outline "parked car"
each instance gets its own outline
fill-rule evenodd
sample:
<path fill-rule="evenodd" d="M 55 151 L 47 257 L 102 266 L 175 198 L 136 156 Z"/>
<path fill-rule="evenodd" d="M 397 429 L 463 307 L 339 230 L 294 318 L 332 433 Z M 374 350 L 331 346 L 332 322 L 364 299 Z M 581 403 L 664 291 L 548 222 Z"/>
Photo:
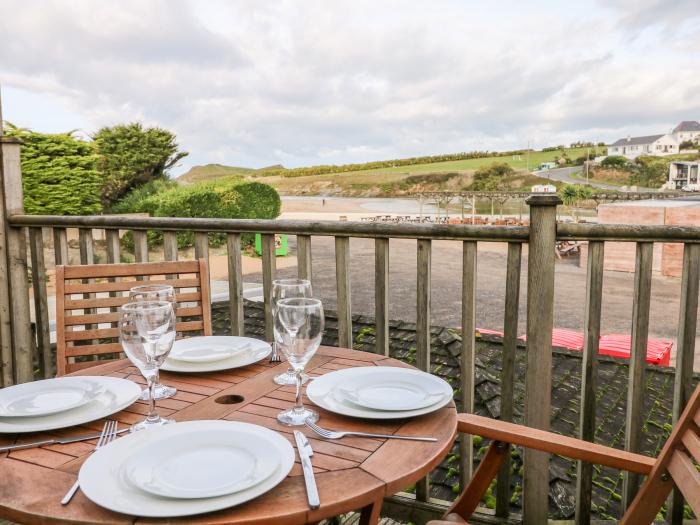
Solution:
<path fill-rule="evenodd" d="M 689 184 L 682 187 L 682 191 L 687 192 L 696 192 L 700 191 L 700 184 Z"/>

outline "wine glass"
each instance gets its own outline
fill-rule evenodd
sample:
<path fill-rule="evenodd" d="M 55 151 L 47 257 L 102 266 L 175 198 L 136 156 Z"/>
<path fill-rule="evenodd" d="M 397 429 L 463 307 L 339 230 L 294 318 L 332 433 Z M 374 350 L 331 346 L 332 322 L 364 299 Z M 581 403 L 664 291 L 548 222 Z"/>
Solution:
<path fill-rule="evenodd" d="M 172 303 L 174 308 L 176 305 L 175 289 L 169 285 L 142 285 L 131 288 L 129 292 L 129 302 L 152 301 L 168 301 Z M 154 390 L 154 394 L 156 400 L 169 398 L 175 396 L 177 392 L 176 388 L 167 386 L 160 383 L 158 374 L 156 376 Z M 144 389 L 139 399 L 144 400 L 149 400 L 149 389 Z"/>
<path fill-rule="evenodd" d="M 130 360 L 140 371 L 147 381 L 149 393 L 149 409 L 147 419 L 130 427 L 132 432 L 174 422 L 174 420 L 160 417 L 156 410 L 154 389 L 159 370 L 170 351 L 175 340 L 175 315 L 173 305 L 168 301 L 143 301 L 139 302 L 128 303 L 122 306 L 119 324 L 120 340 L 123 349 Z"/>
<path fill-rule="evenodd" d="M 277 305 L 274 326 L 275 338 L 281 350 L 294 370 L 296 381 L 296 401 L 294 407 L 278 414 L 277 418 L 280 423 L 290 426 L 302 426 L 307 421 L 316 422 L 319 417 L 318 413 L 304 407 L 302 401 L 303 369 L 319 347 L 321 341 L 324 325 L 324 313 L 321 301 L 317 299 L 307 298 L 280 299 Z"/>
<path fill-rule="evenodd" d="M 312 297 L 312 289 L 310 281 L 305 279 L 278 279 L 273 281 L 271 306 L 273 316 L 275 315 L 277 302 L 286 298 L 308 298 Z M 273 381 L 279 385 L 296 385 L 296 379 L 294 369 L 290 366 L 287 371 L 274 377 Z M 280 362 L 276 340 L 271 343 L 273 348 L 270 363 Z M 302 383 L 308 382 L 308 376 L 304 374 L 302 377 Z"/>

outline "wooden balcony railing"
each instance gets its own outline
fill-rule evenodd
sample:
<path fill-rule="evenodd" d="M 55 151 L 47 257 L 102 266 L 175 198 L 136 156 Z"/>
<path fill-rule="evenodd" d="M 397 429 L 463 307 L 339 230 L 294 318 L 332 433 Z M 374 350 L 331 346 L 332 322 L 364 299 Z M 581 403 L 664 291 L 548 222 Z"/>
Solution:
<path fill-rule="evenodd" d="M 241 234 L 261 233 L 266 336 L 272 338 L 270 299 L 275 269 L 274 233 L 283 233 L 297 236 L 298 277 L 312 278 L 311 237 L 328 236 L 335 238 L 335 267 L 340 345 L 352 347 L 350 237 L 375 239 L 375 267 L 376 351 L 388 354 L 389 329 L 388 316 L 390 282 L 389 249 L 392 238 L 417 239 L 416 279 L 417 367 L 430 372 L 431 278 L 432 240 L 447 240 L 462 243 L 462 336 L 461 371 L 462 411 L 473 412 L 474 394 L 475 323 L 478 243 L 482 241 L 507 243 L 507 259 L 501 387 L 501 419 L 513 419 L 513 391 L 523 242 L 528 244 L 527 287 L 527 367 L 524 424 L 548 430 L 550 421 L 553 306 L 556 240 L 588 241 L 587 281 L 579 438 L 594 440 L 598 341 L 600 335 L 604 249 L 606 241 L 636 242 L 636 266 L 633 303 L 632 343 L 625 428 L 625 450 L 640 451 L 646 350 L 650 307 L 653 242 L 675 242 L 685 244 L 679 318 L 673 414 L 677 419 L 691 393 L 700 272 L 700 228 L 690 227 L 556 224 L 556 207 L 560 200 L 554 195 L 529 196 L 530 227 L 522 227 L 334 222 L 123 217 L 119 216 L 35 216 L 23 214 L 18 141 L 2 136 L 2 182 L 0 201 L 0 376 L 3 385 L 34 380 L 34 347 L 47 375 L 52 375 L 44 255 L 44 228 L 51 229 L 56 264 L 68 263 L 67 228 L 78 228 L 80 264 L 94 263 L 94 230 L 105 230 L 107 263 L 120 262 L 120 232 L 132 231 L 136 262 L 148 261 L 147 231 L 162 231 L 165 260 L 178 259 L 176 232 L 189 231 L 195 233 L 195 256 L 209 259 L 208 233 L 215 232 L 227 234 L 231 327 L 231 334 L 240 335 L 243 329 Z M 548 455 L 528 451 L 524 457 L 523 520 L 526 524 L 546 524 L 549 487 Z M 591 514 L 592 466 L 583 463 L 578 466 L 576 523 L 589 523 Z M 497 479 L 496 516 L 507 518 L 510 498 L 509 466 L 506 462 Z M 463 436 L 460 447 L 462 487 L 471 475 L 473 445 L 470 436 Z M 624 507 L 631 501 L 639 482 L 636 475 L 627 475 L 624 488 Z M 30 259 L 36 331 L 31 330 L 28 273 Z M 416 500 L 428 500 L 428 484 L 426 479 L 416 486 Z M 682 500 L 675 496 L 672 523 L 680 523 Z"/>

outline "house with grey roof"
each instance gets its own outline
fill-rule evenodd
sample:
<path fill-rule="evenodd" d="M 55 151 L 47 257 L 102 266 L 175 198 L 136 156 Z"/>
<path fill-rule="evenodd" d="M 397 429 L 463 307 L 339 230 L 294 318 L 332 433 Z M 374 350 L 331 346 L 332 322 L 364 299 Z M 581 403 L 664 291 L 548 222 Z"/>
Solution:
<path fill-rule="evenodd" d="M 700 141 L 700 124 L 696 121 L 683 121 L 673 129 L 672 134 L 679 144 L 688 141 L 696 142 Z"/>
<path fill-rule="evenodd" d="M 608 146 L 608 155 L 616 155 L 623 156 L 631 160 L 642 155 L 665 156 L 679 153 L 679 143 L 672 133 L 637 137 L 629 137 L 620 139 Z"/>

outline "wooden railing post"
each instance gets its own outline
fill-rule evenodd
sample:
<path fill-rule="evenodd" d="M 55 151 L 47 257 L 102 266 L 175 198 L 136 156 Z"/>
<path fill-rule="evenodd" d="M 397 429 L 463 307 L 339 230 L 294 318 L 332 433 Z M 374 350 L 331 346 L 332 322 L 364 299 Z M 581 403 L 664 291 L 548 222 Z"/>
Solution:
<path fill-rule="evenodd" d="M 9 261 L 7 231 L 8 231 L 6 201 L 4 183 L 0 183 L 0 386 L 8 386 L 14 384 L 14 368 L 12 348 L 12 321 L 10 291 L 10 280 L 8 262 Z M 9 166 L 13 158 L 19 156 L 12 151 L 15 149 L 19 150 L 19 140 L 2 136 L 2 122 L 0 118 L 0 182 L 6 179 L 10 172 L 20 168 Z"/>
<path fill-rule="evenodd" d="M 390 356 L 389 335 L 389 243 L 389 238 L 375 238 L 375 310 L 376 330 L 375 337 L 376 345 L 375 349 L 376 353 Z"/>
<path fill-rule="evenodd" d="M 532 195 L 526 201 L 530 208 L 530 229 L 528 253 L 527 324 L 527 362 L 525 396 L 525 424 L 531 427 L 550 430 L 551 395 L 552 343 L 556 229 L 556 206 L 562 202 L 557 195 Z M 523 485 L 523 524 L 528 525 L 540 525 L 547 522 L 549 505 L 549 454 L 525 448 L 523 455 L 524 466 Z"/>
<path fill-rule="evenodd" d="M 28 291 L 27 245 L 25 227 L 5 227 L 7 247 L 7 256 L 10 308 L 12 328 L 12 343 L 14 358 L 14 378 L 16 382 L 21 383 L 33 380 L 33 349 Z M 5 220 L 12 215 L 24 213 L 20 153 L 20 142 L 11 138 L 2 137 L 2 167 Z"/>

